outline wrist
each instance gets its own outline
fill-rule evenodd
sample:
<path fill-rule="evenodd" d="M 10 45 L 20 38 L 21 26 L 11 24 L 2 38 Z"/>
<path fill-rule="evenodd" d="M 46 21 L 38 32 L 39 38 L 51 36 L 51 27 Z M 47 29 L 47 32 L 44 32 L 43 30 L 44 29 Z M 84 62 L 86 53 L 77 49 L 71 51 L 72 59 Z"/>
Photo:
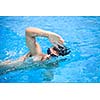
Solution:
<path fill-rule="evenodd" d="M 46 30 L 45 34 L 48 39 L 49 37 L 49 32 L 47 31 Z"/>
<path fill-rule="evenodd" d="M 47 37 L 54 36 L 58 35 L 57 34 L 53 32 L 47 31 L 45 32 Z"/>

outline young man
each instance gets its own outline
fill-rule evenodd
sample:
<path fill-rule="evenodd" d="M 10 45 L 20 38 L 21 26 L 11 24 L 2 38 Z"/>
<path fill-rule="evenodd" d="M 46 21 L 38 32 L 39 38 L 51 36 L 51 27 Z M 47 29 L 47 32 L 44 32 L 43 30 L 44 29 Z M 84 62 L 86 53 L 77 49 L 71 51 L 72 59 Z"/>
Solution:
<path fill-rule="evenodd" d="M 63 46 L 64 41 L 62 37 L 55 33 L 43 30 L 38 28 L 34 28 L 30 27 L 31 28 L 27 28 L 26 31 L 26 43 L 28 47 L 30 50 L 30 52 L 26 55 L 23 57 L 23 60 L 27 59 L 29 57 L 34 56 L 33 61 L 43 61 L 48 59 L 52 57 L 57 57 L 61 55 L 62 56 L 69 54 L 70 52 L 67 48 Z M 38 43 L 35 38 L 39 36 L 43 37 L 47 37 L 50 41 L 52 43 L 53 47 L 47 49 L 47 54 L 44 54 L 41 49 L 40 45 Z"/>
<path fill-rule="evenodd" d="M 63 45 L 64 41 L 62 37 L 55 33 L 43 30 L 42 29 L 29 27 L 30 28 L 27 28 L 25 32 L 26 34 L 26 42 L 28 49 L 29 47 L 30 52 L 25 55 L 21 57 L 17 60 L 12 63 L 21 62 L 22 62 L 26 60 L 27 58 L 32 57 L 33 61 L 44 61 L 51 58 L 51 57 L 55 57 L 62 56 L 69 54 L 71 52 L 64 46 Z M 40 46 L 36 40 L 36 36 L 37 38 L 38 36 L 45 37 L 49 39 L 53 46 L 52 47 L 47 49 L 47 54 L 44 54 L 42 51 Z M 6 63 L 10 63 L 10 61 L 6 61 Z"/>

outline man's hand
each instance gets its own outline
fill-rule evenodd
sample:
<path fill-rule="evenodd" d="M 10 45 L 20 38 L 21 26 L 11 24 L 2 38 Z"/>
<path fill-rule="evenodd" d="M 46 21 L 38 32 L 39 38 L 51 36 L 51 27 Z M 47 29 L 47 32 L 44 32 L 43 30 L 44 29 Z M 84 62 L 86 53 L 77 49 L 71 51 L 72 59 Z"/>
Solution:
<path fill-rule="evenodd" d="M 50 35 L 49 33 L 49 38 L 50 42 L 54 45 L 55 44 L 63 44 L 64 42 L 63 38 L 59 35 L 55 33 L 51 33 Z"/>

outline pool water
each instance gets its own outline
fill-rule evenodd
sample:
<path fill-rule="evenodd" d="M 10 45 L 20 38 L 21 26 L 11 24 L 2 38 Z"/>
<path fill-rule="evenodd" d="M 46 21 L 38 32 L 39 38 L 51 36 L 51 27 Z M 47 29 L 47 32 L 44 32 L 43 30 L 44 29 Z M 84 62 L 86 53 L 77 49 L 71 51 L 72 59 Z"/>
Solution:
<path fill-rule="evenodd" d="M 35 27 L 42 28 L 42 29 L 54 32 L 62 36 L 65 41 L 65 45 L 70 48 L 71 52 L 70 54 L 64 57 L 53 58 L 50 60 L 38 63 L 37 62 L 33 63 L 30 58 L 23 63 L 20 63 L 16 65 L 5 65 L 7 66 L 0 65 L 0 82 L 3 83 L 99 83 L 100 81 L 100 17 L 98 16 L 44 16 L 13 16 L 15 17 L 9 16 L 1 16 L 0 19 L 0 64 L 2 61 L 9 60 L 7 59 L 15 60 L 29 51 L 26 45 L 25 40 L 25 29 L 28 27 Z M 39 37 L 38 36 L 37 40 L 40 44 L 42 48 L 44 53 L 46 53 L 46 49 L 51 46 L 50 42 L 47 38 Z"/>

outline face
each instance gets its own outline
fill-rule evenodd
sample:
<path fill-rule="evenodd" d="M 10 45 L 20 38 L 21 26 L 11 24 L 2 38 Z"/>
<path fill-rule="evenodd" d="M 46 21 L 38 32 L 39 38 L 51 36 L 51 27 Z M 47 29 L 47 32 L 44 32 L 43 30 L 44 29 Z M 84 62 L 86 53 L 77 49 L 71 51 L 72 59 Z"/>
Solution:
<path fill-rule="evenodd" d="M 49 50 L 50 50 L 50 54 L 46 54 L 42 55 L 42 61 L 47 60 L 45 59 L 50 59 L 52 55 L 52 57 L 58 57 L 59 55 L 59 53 L 55 50 L 54 50 L 52 46 Z"/>
<path fill-rule="evenodd" d="M 51 53 L 52 56 L 52 54 L 58 56 L 59 55 L 58 52 L 51 47 L 50 49 Z"/>

